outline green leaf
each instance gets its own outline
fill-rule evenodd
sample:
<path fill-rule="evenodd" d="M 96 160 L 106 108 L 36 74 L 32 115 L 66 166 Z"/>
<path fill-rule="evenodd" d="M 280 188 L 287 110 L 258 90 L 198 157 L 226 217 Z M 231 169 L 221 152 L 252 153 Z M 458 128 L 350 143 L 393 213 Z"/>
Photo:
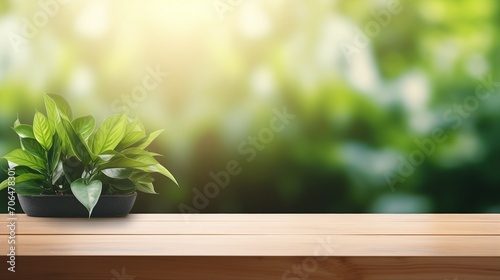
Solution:
<path fill-rule="evenodd" d="M 25 174 L 17 176 L 15 180 L 16 184 L 21 183 L 26 181 L 37 180 L 41 180 L 45 179 L 45 176 L 40 174 L 33 174 L 28 173 L 26 174 Z"/>
<path fill-rule="evenodd" d="M 17 126 L 16 126 L 13 128 L 16 133 L 22 138 L 33 138 L 34 140 L 35 136 L 33 131 L 33 127 L 31 125 L 21 124 Z"/>
<path fill-rule="evenodd" d="M 52 181 L 52 185 L 56 185 L 57 181 L 65 174 L 64 172 L 63 163 L 60 161 L 58 161 L 58 163 L 56 166 L 55 170 L 53 171 L 52 178 L 51 183 Z"/>
<path fill-rule="evenodd" d="M 61 142 L 61 153 L 64 153 L 62 154 L 70 156 L 74 155 L 71 149 L 70 141 L 65 132 L 62 124 L 60 120 L 59 122 L 56 126 L 56 130 L 58 135 Z"/>
<path fill-rule="evenodd" d="M 106 162 L 111 160 L 116 154 L 117 156 L 117 153 L 113 151 L 106 151 L 104 152 L 98 156 L 101 160 Z"/>
<path fill-rule="evenodd" d="M 135 154 L 137 155 L 132 155 L 128 156 L 128 157 L 137 161 L 142 162 L 148 165 L 149 166 L 159 164 L 159 162 L 151 156 L 147 154 Z"/>
<path fill-rule="evenodd" d="M 136 185 L 136 190 L 139 191 L 146 193 L 153 194 L 158 194 L 154 189 L 154 187 L 152 183 L 140 183 Z"/>
<path fill-rule="evenodd" d="M 145 136 L 144 132 L 140 131 L 134 131 L 126 133 L 122 140 L 116 148 L 116 150 L 118 150 L 120 151 L 129 147 L 141 140 L 145 138 Z"/>
<path fill-rule="evenodd" d="M 35 115 L 33 123 L 33 131 L 36 139 L 41 145 L 44 149 L 48 151 L 52 145 L 53 136 L 55 132 L 55 130 L 44 115 L 40 112 L 36 112 Z"/>
<path fill-rule="evenodd" d="M 110 183 L 110 184 L 115 191 L 115 192 L 122 193 L 131 193 L 135 192 L 136 188 L 136 184 L 131 181 L 127 179 L 122 179 L 120 180 L 112 180 Z"/>
<path fill-rule="evenodd" d="M 6 179 L 2 182 L 0 184 L 0 190 L 4 189 L 8 187 L 9 180 L 8 178 Z"/>
<path fill-rule="evenodd" d="M 14 128 L 20 125 L 21 125 L 19 118 L 19 116 L 17 116 L 16 122 L 15 120 L 13 127 L 14 127 Z"/>
<path fill-rule="evenodd" d="M 47 116 L 50 123 L 55 127 L 58 122 L 59 124 L 60 118 L 56 103 L 49 95 L 45 94 L 44 96 L 44 100 Z"/>
<path fill-rule="evenodd" d="M 38 174 L 40 174 L 39 171 L 33 169 L 26 166 L 18 166 L 14 168 L 16 169 L 15 170 L 16 176 L 18 176 L 29 173 Z"/>
<path fill-rule="evenodd" d="M 144 167 L 137 167 L 134 169 L 140 170 L 146 172 L 156 172 L 161 174 L 172 180 L 177 186 L 179 186 L 177 182 L 171 173 L 164 167 L 161 164 L 157 164 L 155 165 Z"/>
<path fill-rule="evenodd" d="M 127 125 L 125 136 L 116 148 L 116 150 L 122 150 L 127 148 L 134 144 L 135 144 L 146 137 L 144 127 L 143 125 L 137 117 L 133 118 L 135 119 L 130 120 L 128 124 Z"/>
<path fill-rule="evenodd" d="M 139 161 L 123 156 L 116 155 L 115 157 L 108 162 L 106 162 L 102 164 L 97 167 L 99 170 L 102 170 L 114 168 L 129 168 L 146 167 L 150 164 Z"/>
<path fill-rule="evenodd" d="M 94 117 L 89 115 L 90 116 L 86 116 L 78 118 L 74 120 L 73 120 L 72 124 L 76 132 L 80 134 L 84 139 L 87 139 L 92 133 L 95 127 L 95 121 Z"/>
<path fill-rule="evenodd" d="M 34 169 L 42 173 L 46 172 L 46 167 L 43 161 L 33 156 L 27 152 L 23 150 L 19 149 L 17 149 L 3 157 L 6 159 L 10 162 L 17 164 L 17 165 L 26 166 L 30 168 Z"/>
<path fill-rule="evenodd" d="M 70 140 L 67 136 L 61 123 L 61 117 L 71 120 L 72 118 L 72 112 L 70 107 L 66 100 L 62 96 L 50 94 L 46 94 L 44 98 L 45 98 L 45 105 L 50 124 L 51 122 L 59 135 L 61 142 L 61 148 L 62 152 L 66 155 L 73 155 L 71 147 Z"/>
<path fill-rule="evenodd" d="M 137 132 L 143 132 L 144 134 L 145 130 L 144 126 L 137 116 L 128 123 L 127 128 L 127 133 L 130 132 L 136 131 Z"/>
<path fill-rule="evenodd" d="M 121 152 L 121 153 L 127 156 L 132 155 L 146 155 L 154 157 L 155 156 L 162 156 L 162 155 L 155 153 L 146 151 L 142 149 L 136 148 L 129 148 L 122 151 Z"/>
<path fill-rule="evenodd" d="M 17 190 L 18 186 L 21 186 L 21 191 L 22 189 L 22 183 L 29 181 L 36 180 L 42 180 L 46 177 L 41 174 L 26 173 L 18 176 L 15 179 L 15 184 L 12 186 L 16 188 L 16 191 L 18 194 Z M 7 178 L 6 180 L 1 183 L 0 184 L 0 190 L 4 189 L 4 188 L 8 187 L 9 183 L 9 179 Z M 37 195 L 43 191 L 42 184 L 37 183 L 36 185 L 38 190 L 38 191 Z M 28 187 L 30 186 L 26 186 L 24 187 Z M 19 193 L 21 194 L 23 194 L 24 193 Z M 17 174 L 17 169 L 16 172 Z"/>
<path fill-rule="evenodd" d="M 60 120 L 61 120 L 60 113 L 57 105 L 53 98 L 49 95 L 45 94 L 44 98 L 46 111 L 49 122 L 55 129 L 58 135 L 61 142 L 61 152 L 67 155 L 71 153 L 71 148 L 69 143 L 69 139 L 66 136 L 63 130 L 64 130 Z M 65 109 L 61 109 L 62 115 L 66 115 L 70 109 L 66 108 Z M 66 101 L 59 101 L 63 104 L 62 107 L 69 106 Z"/>
<path fill-rule="evenodd" d="M 84 166 L 83 164 L 78 158 L 74 157 L 70 157 L 63 162 L 63 170 L 67 181 L 71 183 L 72 182 L 78 179 L 82 178 L 82 175 L 84 171 Z"/>
<path fill-rule="evenodd" d="M 71 183 L 71 189 L 76 198 L 86 207 L 89 212 L 89 219 L 91 215 L 93 210 L 99 199 L 102 189 L 102 182 L 98 180 L 91 181 L 87 183 L 85 179 L 79 179 Z"/>
<path fill-rule="evenodd" d="M 157 194 L 152 183 L 153 183 L 154 179 L 153 178 L 149 173 L 141 172 L 133 172 L 135 173 L 130 176 L 130 180 L 132 180 L 136 185 L 136 187 L 137 191 L 141 191 L 141 192 L 153 194 Z"/>
<path fill-rule="evenodd" d="M 114 115 L 104 120 L 95 133 L 90 139 L 90 145 L 91 149 L 94 153 L 98 155 L 105 151 L 115 149 L 120 142 L 124 136 L 126 130 L 127 124 L 127 118 L 125 114 L 119 115 Z"/>
<path fill-rule="evenodd" d="M 130 181 L 131 180 L 138 183 L 152 183 L 154 182 L 154 178 L 148 173 L 144 172 L 139 172 L 135 171 L 130 177 Z"/>
<path fill-rule="evenodd" d="M 59 113 L 59 115 L 66 117 L 68 120 L 72 120 L 72 111 L 70 106 L 66 100 L 61 96 L 60 95 L 48 94 L 47 96 L 54 101 L 55 104 Z M 54 108 L 49 109 L 52 111 L 53 109 Z M 51 106 L 53 105 L 48 105 Z"/>
<path fill-rule="evenodd" d="M 16 183 L 15 189 L 17 194 L 22 195 L 28 196 L 41 194 L 44 190 L 41 183 L 38 181 L 24 181 L 26 182 Z"/>
<path fill-rule="evenodd" d="M 178 183 L 174 177 L 165 167 L 160 164 L 158 164 L 154 166 L 159 170 L 158 172 L 163 175 L 170 179 L 178 186 L 179 186 Z"/>
<path fill-rule="evenodd" d="M 69 120 L 64 117 L 60 119 L 64 129 L 63 129 L 66 136 L 69 140 L 69 142 L 71 149 L 77 158 L 81 161 L 86 165 L 92 161 L 92 155 L 86 143 L 79 134 L 78 135 Z"/>
<path fill-rule="evenodd" d="M 152 143 L 164 130 L 163 128 L 162 130 L 158 130 L 154 132 L 153 132 L 145 139 L 141 141 L 137 147 L 137 148 L 142 149 L 144 149 Z"/>
<path fill-rule="evenodd" d="M 62 150 L 62 146 L 61 141 L 59 138 L 58 134 L 54 134 L 53 139 L 53 144 L 51 148 L 48 152 L 48 158 L 49 168 L 50 172 L 54 172 L 54 171 L 57 167 L 57 166 L 60 162 L 60 158 Z"/>
<path fill-rule="evenodd" d="M 128 178 L 131 174 L 132 173 L 132 169 L 126 168 L 109 168 L 111 169 L 106 169 L 102 171 L 105 175 L 111 178 L 116 179 L 124 179 Z"/>
<path fill-rule="evenodd" d="M 29 152 L 32 155 L 40 159 L 41 160 L 46 160 L 46 152 L 44 148 L 34 139 L 30 138 L 21 138 L 22 147 L 23 147 L 25 151 Z"/>

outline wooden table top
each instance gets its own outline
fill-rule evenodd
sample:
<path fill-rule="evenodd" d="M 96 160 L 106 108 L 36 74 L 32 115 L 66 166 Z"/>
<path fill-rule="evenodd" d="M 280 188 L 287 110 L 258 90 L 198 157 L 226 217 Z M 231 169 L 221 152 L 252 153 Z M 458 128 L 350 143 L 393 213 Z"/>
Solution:
<path fill-rule="evenodd" d="M 121 218 L 35 218 L 20 214 L 12 216 L 0 213 L 0 254 L 6 255 L 8 248 L 9 222 L 16 221 L 16 252 L 18 256 L 350 256 L 383 257 L 399 256 L 408 257 L 500 257 L 500 214 L 190 214 L 134 214 Z"/>

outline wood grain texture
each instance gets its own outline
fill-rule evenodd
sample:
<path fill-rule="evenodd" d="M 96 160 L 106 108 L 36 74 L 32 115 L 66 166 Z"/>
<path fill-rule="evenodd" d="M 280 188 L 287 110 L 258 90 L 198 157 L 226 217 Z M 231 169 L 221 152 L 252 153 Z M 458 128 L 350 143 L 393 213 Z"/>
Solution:
<path fill-rule="evenodd" d="M 23 234 L 52 235 L 63 234 L 68 235 L 72 234 L 101 235 L 111 234 L 116 235 L 123 235 L 132 234 L 136 235 L 179 234 L 203 235 L 212 234 L 229 234 L 280 235 L 317 234 L 368 234 L 401 235 L 480 235 L 491 236 L 500 231 L 500 222 L 419 222 L 380 222 L 376 221 L 354 222 L 330 221 L 325 223 L 312 221 L 297 222 L 293 221 L 287 222 L 189 222 L 153 221 L 149 222 L 117 221 L 87 221 L 83 220 L 62 222 L 57 221 L 37 222 L 19 222 L 18 233 Z M 6 234 L 8 229 L 4 223 L 0 223 L 1 229 L 0 234 Z"/>
<path fill-rule="evenodd" d="M 500 231 L 500 215 L 474 214 L 470 215 L 452 214 L 417 214 L 401 215 L 379 214 L 260 214 L 216 214 L 188 215 L 170 214 L 166 215 L 158 214 L 133 214 L 123 218 L 71 218 L 67 219 L 47 218 L 37 218 L 21 215 L 17 215 L 18 228 L 18 234 L 55 235 L 61 234 L 66 235 L 70 234 L 101 235 L 111 234 L 116 235 L 125 235 L 129 234 L 140 235 L 175 234 L 198 234 L 202 235 L 213 234 L 295 235 L 300 234 L 370 234 L 399 235 L 404 234 L 413 235 L 417 234 L 436 235 L 497 235 Z M 7 220 L 0 215 L 0 234 L 7 234 Z"/>
<path fill-rule="evenodd" d="M 500 236 L 432 236 L 406 235 L 396 236 L 374 235 L 258 235 L 39 235 L 21 235 L 17 237 L 18 248 L 17 253 L 22 256 L 163 256 L 311 256 L 315 255 L 340 256 L 479 256 L 496 257 L 500 256 Z M 2 250 L 2 255 L 7 252 Z"/>
<path fill-rule="evenodd" d="M 24 215 L 16 215 L 17 254 L 27 256 L 193 256 L 305 256 L 312 255 L 322 247 L 329 247 L 321 253 L 331 256 L 450 256 L 477 256 L 500 257 L 500 214 L 411 214 L 407 215 L 393 214 L 205 214 L 194 215 L 168 214 L 133 214 L 123 218 L 98 218 L 94 219 L 80 218 L 37 218 Z M 0 214 L 0 234 L 7 238 L 9 216 Z M 7 253 L 7 245 L 2 241 L 1 255 Z"/>
<path fill-rule="evenodd" d="M 52 280 L 91 279 L 277 279 L 301 280 L 305 279 L 398 280 L 404 279 L 415 280 L 500 280 L 500 215 L 494 214 L 359 214 L 205 214 L 191 215 L 169 214 L 136 214 L 121 218 L 70 219 L 60 218 L 37 218 L 16 215 L 16 274 L 9 273 L 6 266 L 0 270 L 0 279 L 48 279 Z M 9 234 L 9 216 L 0 214 L 0 255 L 5 256 L 8 250 L 6 242 Z M 128 278 L 120 277 L 123 268 L 127 275 L 136 276 Z M 6 263 L 6 257 L 0 257 L 1 263 Z"/>
<path fill-rule="evenodd" d="M 42 257 L 20 257 L 16 273 L 10 273 L 5 270 L 0 270 L 0 279 L 43 280 L 155 280 L 165 279 L 208 280 L 212 279 L 223 280 L 260 280 L 264 279 L 285 280 L 303 280 L 307 279 L 322 280 L 496 280 L 500 279 L 500 258 L 478 258 L 392 257 L 331 257 L 324 259 L 313 259 L 309 257 Z M 0 257 L 0 261 L 4 263 L 5 257 Z"/>
<path fill-rule="evenodd" d="M 117 220 L 140 221 L 170 221 L 185 222 L 189 221 L 196 222 L 213 222 L 217 221 L 228 222 L 276 222 L 274 221 L 286 222 L 295 221 L 300 222 L 309 221 L 326 222 L 334 220 L 340 222 L 359 222 L 373 220 L 382 222 L 386 221 L 407 222 L 485 222 L 500 222 L 500 214 L 131 214 L 125 217 L 115 218 L 91 218 L 90 220 Z M 31 217 L 21 214 L 15 216 L 20 222 L 42 222 L 60 220 L 57 218 Z M 63 218 L 64 221 L 77 220 L 75 221 L 88 220 L 87 218 Z M 0 217 L 8 217 L 4 214 L 0 214 Z"/>

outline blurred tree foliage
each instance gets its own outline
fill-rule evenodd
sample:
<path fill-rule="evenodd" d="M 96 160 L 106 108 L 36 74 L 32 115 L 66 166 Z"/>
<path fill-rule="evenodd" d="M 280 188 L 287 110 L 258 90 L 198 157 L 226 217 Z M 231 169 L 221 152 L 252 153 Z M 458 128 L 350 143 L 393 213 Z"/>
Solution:
<path fill-rule="evenodd" d="M 117 100 L 147 123 L 149 130 L 165 128 L 166 132 L 151 149 L 167 156 L 161 160 L 176 177 L 182 187 L 178 189 L 166 180 L 154 182 L 161 195 L 140 195 L 133 212 L 179 212 L 184 204 L 201 212 L 500 212 L 500 113 L 499 109 L 500 53 L 500 3 L 492 0 L 466 1 L 244 1 L 221 12 L 209 1 L 74 1 L 69 4 L 54 6 L 44 25 L 37 25 L 34 15 L 46 11 L 38 2 L 3 1 L 0 5 L 0 30 L 3 36 L 0 45 L 0 155 L 18 146 L 17 138 L 10 128 L 18 113 L 22 122 L 30 122 L 34 111 L 42 109 L 42 92 L 63 93 L 78 110 L 79 115 L 91 112 L 103 117 L 116 111 Z M 219 187 L 213 198 L 204 194 L 206 185 L 217 181 L 209 174 L 224 171 L 230 161 L 237 161 L 242 172 L 230 178 L 226 187 Z M 262 141 L 276 113 L 285 109 L 294 116 L 281 132 L 273 132 L 271 141 Z M 37 30 L 18 48 L 13 47 L 12 34 L 22 36 L 27 21 Z M 437 128 L 446 140 L 441 143 L 432 140 Z M 477 88 L 489 93 L 488 97 L 478 98 Z M 242 150 L 241 146 L 255 150 L 255 157 Z M 251 138 L 260 136 L 259 145 L 251 145 Z M 146 79 L 156 82 L 152 87 L 144 83 Z M 5 191 L 0 193 L 0 201 L 6 201 Z"/>

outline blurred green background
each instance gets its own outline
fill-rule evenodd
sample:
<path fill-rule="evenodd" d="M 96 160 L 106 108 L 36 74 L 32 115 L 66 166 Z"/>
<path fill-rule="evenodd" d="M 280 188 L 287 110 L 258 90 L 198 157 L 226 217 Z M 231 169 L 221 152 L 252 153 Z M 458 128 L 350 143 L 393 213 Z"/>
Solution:
<path fill-rule="evenodd" d="M 177 178 L 181 188 L 158 176 L 155 186 L 160 195 L 140 194 L 132 212 L 355 212 L 472 212 L 500 212 L 500 100 L 499 96 L 500 66 L 500 2 L 492 0 L 464 1 L 367 1 L 246 0 L 184 1 L 153 0 L 145 1 L 62 0 L 18 1 L 0 1 L 0 156 L 19 146 L 18 138 L 11 128 L 18 113 L 22 122 L 31 123 L 35 110 L 43 111 L 43 92 L 65 95 L 78 116 L 91 113 L 100 119 L 124 109 L 141 118 L 149 131 L 166 129 L 150 149 L 166 156 L 160 160 Z M 230 176 L 226 187 L 215 187 L 216 180 L 208 174 L 222 172 L 230 162 L 237 163 L 242 172 Z M 277 112 L 295 115 L 284 122 L 273 121 Z M 7 200 L 5 190 L 0 193 L 3 206 Z M 272 131 L 273 124 L 282 124 L 279 131 Z"/>

